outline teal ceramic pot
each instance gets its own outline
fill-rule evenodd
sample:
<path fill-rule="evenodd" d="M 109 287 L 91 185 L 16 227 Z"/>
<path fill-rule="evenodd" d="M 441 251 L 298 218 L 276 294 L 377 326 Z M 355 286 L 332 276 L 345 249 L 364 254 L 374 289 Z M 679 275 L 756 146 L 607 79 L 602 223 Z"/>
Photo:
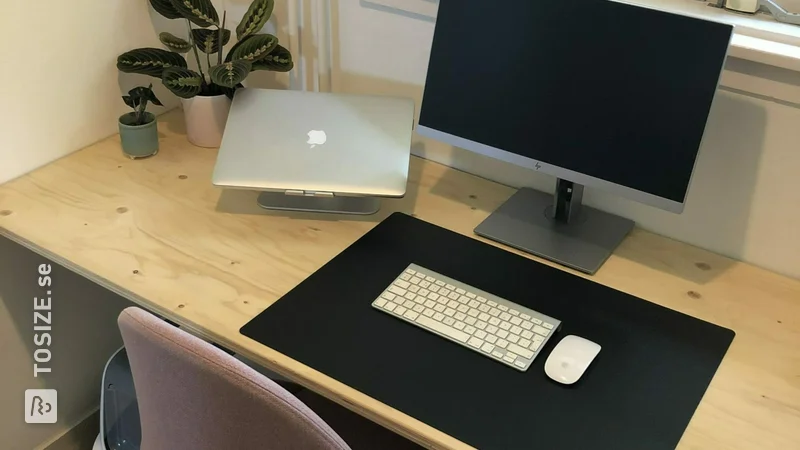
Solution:
<path fill-rule="evenodd" d="M 158 152 L 159 148 L 157 121 L 153 113 L 145 112 L 146 122 L 144 125 L 133 125 L 135 122 L 135 113 L 131 112 L 124 115 L 119 118 L 119 130 L 123 153 L 132 159 L 142 158 L 154 155 Z"/>

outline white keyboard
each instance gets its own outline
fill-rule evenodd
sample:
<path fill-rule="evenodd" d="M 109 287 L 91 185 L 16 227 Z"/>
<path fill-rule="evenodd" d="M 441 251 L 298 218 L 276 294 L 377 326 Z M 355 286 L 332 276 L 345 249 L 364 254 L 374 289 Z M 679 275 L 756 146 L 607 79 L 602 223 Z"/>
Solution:
<path fill-rule="evenodd" d="M 410 264 L 371 305 L 377 309 L 446 338 L 485 356 L 524 372 L 560 325 L 560 321 L 414 264 Z"/>

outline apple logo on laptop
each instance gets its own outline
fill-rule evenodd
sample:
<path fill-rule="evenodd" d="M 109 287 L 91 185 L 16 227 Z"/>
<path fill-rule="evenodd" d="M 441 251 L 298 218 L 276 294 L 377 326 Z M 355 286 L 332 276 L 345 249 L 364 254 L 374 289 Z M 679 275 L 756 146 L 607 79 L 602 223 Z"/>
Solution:
<path fill-rule="evenodd" d="M 325 132 L 321 130 L 312 130 L 308 132 L 308 139 L 307 143 L 311 145 L 310 149 L 318 145 L 323 145 L 327 140 L 327 136 Z"/>

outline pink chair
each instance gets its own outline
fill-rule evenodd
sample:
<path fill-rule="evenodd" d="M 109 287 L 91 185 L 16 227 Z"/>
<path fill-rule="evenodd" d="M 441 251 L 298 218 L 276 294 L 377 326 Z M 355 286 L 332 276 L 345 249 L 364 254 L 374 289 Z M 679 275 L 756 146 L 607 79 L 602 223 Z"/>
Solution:
<path fill-rule="evenodd" d="M 212 450 L 229 449 L 266 450 L 359 449 L 419 449 L 417 445 L 307 390 L 301 390 L 297 398 L 273 381 L 221 350 L 161 320 L 142 309 L 131 307 L 121 312 L 118 321 L 130 363 L 138 402 L 142 434 L 141 450 Z M 335 425 L 342 437 L 325 422 Z M 320 416 L 306 405 L 318 408 Z"/>

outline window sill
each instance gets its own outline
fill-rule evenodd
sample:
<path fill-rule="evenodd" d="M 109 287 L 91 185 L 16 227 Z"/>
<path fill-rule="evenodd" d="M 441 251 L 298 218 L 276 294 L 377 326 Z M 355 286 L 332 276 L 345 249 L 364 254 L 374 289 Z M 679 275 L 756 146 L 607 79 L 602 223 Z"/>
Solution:
<path fill-rule="evenodd" d="M 778 22 L 773 19 L 771 15 L 760 13 L 753 15 L 739 13 L 709 6 L 706 1 L 694 0 L 628 0 L 629 3 L 671 12 L 675 12 L 734 25 L 734 33 L 729 51 L 729 56 L 753 61 L 795 71 L 800 71 L 800 26 Z"/>

